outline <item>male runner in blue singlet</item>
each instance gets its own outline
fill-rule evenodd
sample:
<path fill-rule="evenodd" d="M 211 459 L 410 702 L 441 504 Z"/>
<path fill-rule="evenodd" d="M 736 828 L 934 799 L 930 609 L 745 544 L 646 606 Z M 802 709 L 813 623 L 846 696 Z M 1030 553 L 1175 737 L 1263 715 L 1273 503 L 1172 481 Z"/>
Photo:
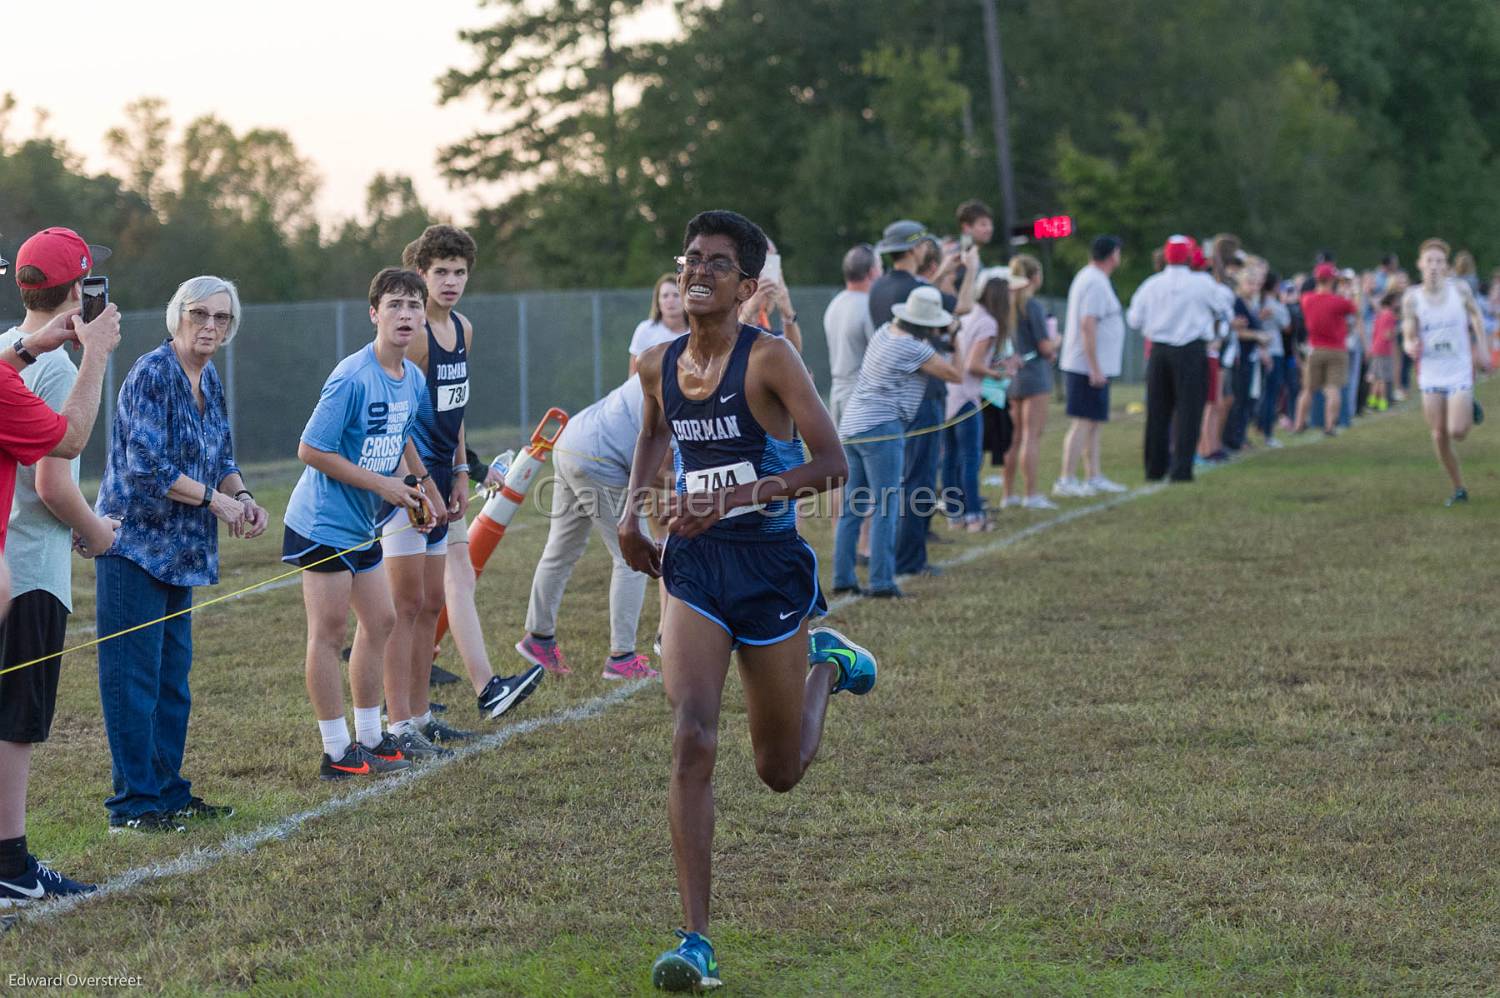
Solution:
<path fill-rule="evenodd" d="M 755 292 L 768 241 L 758 226 L 732 211 L 707 211 L 694 217 L 687 228 L 678 277 L 691 333 L 641 354 L 639 368 L 645 401 L 626 505 L 619 527 L 622 552 L 632 567 L 663 579 L 669 596 L 662 630 L 664 683 L 675 717 L 669 809 L 675 865 L 686 925 L 680 946 L 661 955 L 653 969 L 653 983 L 669 991 L 718 987 L 718 967 L 707 933 L 714 812 L 712 783 L 722 691 L 732 651 L 737 651 L 758 775 L 773 791 L 786 792 L 800 781 L 817 752 L 830 692 L 867 693 L 875 683 L 876 664 L 870 654 L 828 627 L 809 630 L 809 620 L 825 612 L 814 551 L 796 534 L 794 499 L 840 486 L 848 468 L 833 424 L 798 353 L 783 339 L 738 321 L 739 310 Z M 661 550 L 640 527 L 640 515 L 671 442 L 677 442 L 676 492 L 669 500 L 669 535 Z M 812 457 L 804 461 L 799 433 L 804 436 Z"/>

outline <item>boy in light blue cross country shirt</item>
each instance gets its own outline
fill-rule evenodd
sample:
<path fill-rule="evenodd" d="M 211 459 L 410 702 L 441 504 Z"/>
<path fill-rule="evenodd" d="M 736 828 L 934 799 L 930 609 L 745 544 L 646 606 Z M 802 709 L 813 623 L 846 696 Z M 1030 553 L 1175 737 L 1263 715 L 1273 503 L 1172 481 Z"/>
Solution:
<path fill-rule="evenodd" d="M 376 514 L 382 500 L 402 510 L 426 509 L 425 531 L 443 523 L 444 505 L 430 500 L 421 485 L 430 478 L 411 440 L 426 382 L 421 371 L 403 356 L 406 346 L 423 327 L 427 290 L 420 274 L 390 267 L 377 274 L 370 287 L 370 318 L 376 329 L 375 341 L 339 364 L 330 376 L 303 433 L 297 456 L 307 465 L 292 494 L 286 511 L 283 560 L 304 567 L 302 580 L 308 617 L 306 679 L 324 747 L 320 776 L 329 780 L 394 772 L 412 765 L 390 734 L 381 730 L 380 711 L 385 647 L 396 617 L 376 529 Z M 356 736 L 352 742 L 345 721 L 338 661 L 351 604 L 359 624 L 349 666 Z M 403 484 L 406 474 L 416 475 L 416 487 Z"/>

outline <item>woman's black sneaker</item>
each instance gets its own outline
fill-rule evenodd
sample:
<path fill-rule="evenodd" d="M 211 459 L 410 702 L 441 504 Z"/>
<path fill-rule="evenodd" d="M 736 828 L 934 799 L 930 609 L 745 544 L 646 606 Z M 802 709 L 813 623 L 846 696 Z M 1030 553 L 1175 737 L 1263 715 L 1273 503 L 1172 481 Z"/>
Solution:
<path fill-rule="evenodd" d="M 147 812 L 140 815 L 129 817 L 111 816 L 109 820 L 109 830 L 111 834 L 129 832 L 156 833 L 183 833 L 187 831 L 187 827 L 182 820 L 162 812 Z"/>
<path fill-rule="evenodd" d="M 1469 497 L 1466 488 L 1459 488 L 1445 501 L 1444 506 L 1450 508 L 1456 505 L 1467 502 Z"/>
<path fill-rule="evenodd" d="M 171 817 L 182 820 L 201 819 L 207 820 L 226 819 L 232 817 L 235 812 L 233 806 L 209 804 L 199 797 L 192 796 L 187 804 L 171 813 Z"/>

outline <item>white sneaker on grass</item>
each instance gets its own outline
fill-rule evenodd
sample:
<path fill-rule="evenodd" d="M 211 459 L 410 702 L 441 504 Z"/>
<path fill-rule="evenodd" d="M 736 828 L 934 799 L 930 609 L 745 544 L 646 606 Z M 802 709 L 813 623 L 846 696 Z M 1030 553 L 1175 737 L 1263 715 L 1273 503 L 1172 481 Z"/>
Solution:
<path fill-rule="evenodd" d="M 1129 491 L 1127 486 L 1113 481 L 1101 475 L 1089 479 L 1084 485 L 1091 488 L 1093 493 L 1104 493 L 1119 494 Z"/>
<path fill-rule="evenodd" d="M 1052 495 L 1061 498 L 1084 498 L 1094 496 L 1095 490 L 1087 483 L 1069 478 L 1065 479 L 1060 478 L 1055 483 L 1052 489 Z"/>
<path fill-rule="evenodd" d="M 1021 507 L 1025 504 L 1023 498 L 1017 495 L 1011 495 L 1003 498 L 1000 504 L 1001 509 Z"/>
<path fill-rule="evenodd" d="M 1022 502 L 1023 508 L 1031 510 L 1054 510 L 1059 509 L 1058 505 L 1043 495 L 1039 494 L 1034 494 L 1026 497 Z"/>

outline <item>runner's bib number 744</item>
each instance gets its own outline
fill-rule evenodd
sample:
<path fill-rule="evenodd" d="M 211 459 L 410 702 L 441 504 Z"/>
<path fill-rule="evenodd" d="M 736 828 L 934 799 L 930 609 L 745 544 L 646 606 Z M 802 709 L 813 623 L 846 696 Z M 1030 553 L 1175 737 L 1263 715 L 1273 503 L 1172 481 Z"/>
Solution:
<path fill-rule="evenodd" d="M 688 494 L 719 491 L 756 481 L 757 477 L 754 466 L 748 460 L 732 464 L 686 472 L 685 477 L 686 490 Z M 723 517 L 728 518 L 758 511 L 764 508 L 764 504 L 737 507 L 725 513 Z"/>

